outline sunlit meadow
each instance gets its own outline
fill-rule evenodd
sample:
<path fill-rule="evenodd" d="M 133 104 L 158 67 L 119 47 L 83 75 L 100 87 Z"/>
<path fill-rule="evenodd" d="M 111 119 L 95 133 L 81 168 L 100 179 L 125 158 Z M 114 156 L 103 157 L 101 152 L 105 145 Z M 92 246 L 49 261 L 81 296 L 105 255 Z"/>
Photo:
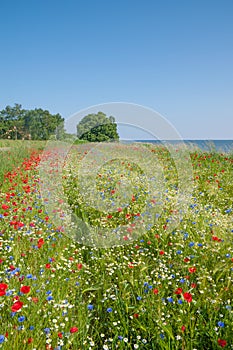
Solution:
<path fill-rule="evenodd" d="M 110 237 L 91 237 L 92 241 L 82 243 L 69 233 L 69 226 L 57 226 L 47 207 L 48 199 L 41 196 L 40 188 L 41 182 L 38 169 L 44 144 L 37 142 L 11 142 L 0 145 L 8 148 L 0 151 L 0 195 L 1 199 L 0 214 L 0 307 L 1 311 L 0 348 L 17 350 L 30 349 L 76 350 L 83 349 L 165 349 L 198 350 L 233 349 L 233 317 L 232 301 L 233 257 L 233 184 L 232 180 L 233 162 L 233 153 L 203 152 L 199 150 L 190 151 L 193 190 L 187 201 L 185 210 L 180 214 L 176 199 L 178 180 L 175 165 L 166 148 L 151 145 L 146 148 L 160 165 L 164 176 L 158 178 L 158 198 L 149 201 L 156 220 L 146 213 L 150 183 L 144 179 L 144 172 L 139 162 L 128 162 L 126 158 L 112 160 L 104 165 L 96 175 L 96 188 L 109 211 L 89 205 L 96 200 L 89 192 L 90 203 L 84 199 L 79 183 L 78 169 L 84 154 L 80 153 L 78 146 L 73 147 L 64 164 L 62 182 L 70 212 L 96 229 L 116 229 L 124 225 L 127 232 L 119 234 L 119 244 L 101 248 L 97 243 Z M 69 215 L 63 204 L 63 198 L 59 198 L 54 204 L 54 213 L 62 219 Z M 133 185 L 124 188 L 133 190 L 125 200 L 120 188 L 124 181 Z M 140 234 L 134 235 L 134 227 L 140 222 Z M 56 170 L 55 159 L 51 159 L 51 174 Z M 180 221 L 170 230 L 174 217 Z"/>

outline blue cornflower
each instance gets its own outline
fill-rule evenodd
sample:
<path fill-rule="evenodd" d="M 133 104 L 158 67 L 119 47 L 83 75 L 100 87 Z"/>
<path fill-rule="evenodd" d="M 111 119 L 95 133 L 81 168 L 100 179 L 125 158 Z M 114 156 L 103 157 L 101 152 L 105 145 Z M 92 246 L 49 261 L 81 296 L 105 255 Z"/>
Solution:
<path fill-rule="evenodd" d="M 185 283 L 185 279 L 183 277 L 181 280 L 180 278 L 180 283 Z"/>
<path fill-rule="evenodd" d="M 192 247 L 196 244 L 194 242 L 190 242 L 189 245 L 189 247 Z"/>
<path fill-rule="evenodd" d="M 123 336 L 118 336 L 118 339 L 121 340 L 123 339 Z"/>
<path fill-rule="evenodd" d="M 13 293 L 12 290 L 6 291 L 6 294 L 4 295 L 9 296 Z"/>
<path fill-rule="evenodd" d="M 28 274 L 27 276 L 26 274 L 26 278 L 31 279 L 32 278 L 32 274 Z"/>
<path fill-rule="evenodd" d="M 24 316 L 19 316 L 18 319 L 19 322 L 24 322 L 25 318 Z"/>
<path fill-rule="evenodd" d="M 141 296 L 137 296 L 137 300 L 139 301 L 143 298 Z"/>
<path fill-rule="evenodd" d="M 0 344 L 4 342 L 5 338 L 5 336 L 4 335 L 0 335 Z"/>
<path fill-rule="evenodd" d="M 171 303 L 173 302 L 173 298 L 171 297 L 169 297 L 167 298 L 168 302 L 172 302 Z"/>
<path fill-rule="evenodd" d="M 220 321 L 219 320 L 218 325 L 219 327 L 223 328 L 225 326 L 224 322 Z"/>
<path fill-rule="evenodd" d="M 107 308 L 107 312 L 109 313 L 112 312 L 112 308 Z"/>
<path fill-rule="evenodd" d="M 175 253 L 178 254 L 182 254 L 182 252 L 183 251 L 179 250 Z"/>
<path fill-rule="evenodd" d="M 47 299 L 48 301 L 53 300 L 53 297 L 52 296 L 48 296 Z"/>
<path fill-rule="evenodd" d="M 88 310 L 93 310 L 94 306 L 91 304 L 90 304 L 87 306 Z"/>
<path fill-rule="evenodd" d="M 50 332 L 50 327 L 49 329 L 48 327 L 44 329 L 44 332 L 47 334 L 51 333 Z"/>
<path fill-rule="evenodd" d="M 178 302 L 178 304 L 182 304 L 183 303 L 182 299 L 179 299 Z"/>
<path fill-rule="evenodd" d="M 166 338 L 165 337 L 165 336 L 162 332 L 160 335 L 161 340 L 162 339 Z"/>
<path fill-rule="evenodd" d="M 29 329 L 30 330 L 34 330 L 34 326 L 30 326 Z"/>

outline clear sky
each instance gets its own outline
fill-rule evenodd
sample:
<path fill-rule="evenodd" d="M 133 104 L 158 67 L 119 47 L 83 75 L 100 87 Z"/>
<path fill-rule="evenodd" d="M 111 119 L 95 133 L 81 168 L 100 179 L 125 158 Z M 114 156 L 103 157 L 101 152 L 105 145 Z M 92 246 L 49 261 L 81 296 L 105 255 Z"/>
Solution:
<path fill-rule="evenodd" d="M 42 108 L 54 113 L 58 112 L 66 118 L 80 110 L 93 105 L 114 101 L 135 103 L 149 107 L 157 111 L 172 123 L 184 139 L 233 139 L 233 0 L 120 0 L 116 1 L 94 0 L 1 0 L 0 5 L 0 109 L 18 102 L 25 108 Z"/>

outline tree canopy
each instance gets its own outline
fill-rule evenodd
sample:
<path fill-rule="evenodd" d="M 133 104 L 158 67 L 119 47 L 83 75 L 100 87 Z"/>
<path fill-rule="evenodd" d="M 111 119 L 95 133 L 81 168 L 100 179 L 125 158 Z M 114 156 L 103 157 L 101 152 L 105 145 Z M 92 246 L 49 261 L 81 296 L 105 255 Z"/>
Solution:
<path fill-rule="evenodd" d="M 21 108 L 23 107 L 19 104 L 16 104 L 12 107 L 8 106 L 0 112 L 0 138 L 7 139 L 22 139 L 43 140 L 47 140 L 51 135 L 55 135 L 56 138 L 59 139 L 63 138 L 65 132 L 64 129 L 64 118 L 59 114 L 52 115 L 48 110 L 44 110 L 40 108 L 37 108 L 33 110 L 26 110 Z"/>
<path fill-rule="evenodd" d="M 116 141 L 120 139 L 117 131 L 117 125 L 115 122 L 115 118 L 111 116 L 107 117 L 103 112 L 99 112 L 96 114 L 89 114 L 82 119 L 77 126 L 77 135 L 78 139 L 82 140 L 86 140 L 92 142 L 93 142 Z"/>

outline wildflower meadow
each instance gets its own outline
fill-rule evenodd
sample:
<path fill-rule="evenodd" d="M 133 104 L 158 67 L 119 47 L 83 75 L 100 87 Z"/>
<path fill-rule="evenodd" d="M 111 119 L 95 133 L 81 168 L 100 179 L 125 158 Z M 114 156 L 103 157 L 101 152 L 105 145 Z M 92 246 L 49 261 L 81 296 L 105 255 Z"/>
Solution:
<path fill-rule="evenodd" d="M 122 152 L 122 157 L 108 160 L 96 171 L 92 171 L 93 161 L 79 172 L 83 160 L 91 148 L 90 144 L 75 145 L 66 157 L 61 170 L 62 197 L 58 190 L 53 198 L 53 191 L 56 185 L 56 156 L 51 157 L 43 142 L 10 141 L 1 144 L 0 158 L 0 348 L 8 350 L 42 349 L 61 350 L 69 349 L 76 350 L 98 349 L 201 350 L 233 349 L 233 306 L 232 302 L 233 258 L 233 153 L 205 152 L 198 149 L 191 149 L 188 154 L 192 170 L 191 187 L 184 191 L 185 200 L 180 208 L 176 197 L 179 185 L 179 181 L 175 163 L 166 147 L 151 145 L 145 146 L 151 157 L 143 170 L 141 166 L 143 152 L 135 145 L 133 158 L 129 161 L 126 153 Z M 41 193 L 42 182 L 40 168 L 41 160 L 47 158 L 51 167 L 48 171 L 48 197 Z M 76 219 L 71 222 L 66 218 L 73 213 Z M 152 191 L 157 195 L 150 197 Z M 91 234 L 87 227 L 92 227 Z M 182 150 L 176 149 L 178 155 Z"/>

